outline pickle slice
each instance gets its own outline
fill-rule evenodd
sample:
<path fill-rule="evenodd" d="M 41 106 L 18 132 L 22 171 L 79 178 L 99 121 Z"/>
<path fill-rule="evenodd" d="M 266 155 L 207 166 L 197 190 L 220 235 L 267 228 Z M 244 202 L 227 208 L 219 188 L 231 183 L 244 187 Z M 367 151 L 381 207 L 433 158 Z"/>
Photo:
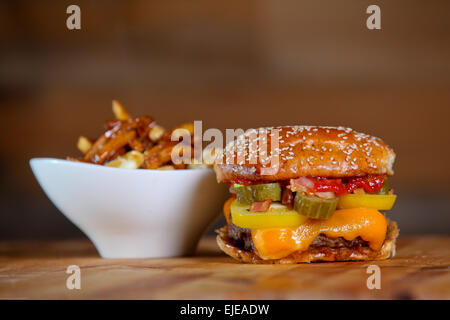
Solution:
<path fill-rule="evenodd" d="M 281 186 L 277 183 L 269 183 L 267 184 L 259 184 L 250 186 L 238 185 L 235 184 L 234 187 L 236 194 L 238 202 L 242 204 L 248 204 L 253 202 L 262 201 L 269 199 L 273 201 L 281 201 Z"/>
<path fill-rule="evenodd" d="M 249 204 L 253 202 L 253 200 L 252 191 L 250 186 L 239 185 L 239 187 L 238 188 L 235 184 L 234 186 L 236 197 L 238 202 L 242 204 Z"/>
<path fill-rule="evenodd" d="M 254 201 L 263 201 L 268 199 L 272 199 L 272 201 L 280 201 L 281 199 L 281 188 L 279 184 L 277 183 L 271 183 L 267 184 L 260 184 L 251 186 L 252 188 Z"/>
<path fill-rule="evenodd" d="M 294 200 L 294 209 L 298 212 L 310 218 L 317 219 L 327 219 L 331 217 L 334 212 L 339 201 L 339 198 L 329 199 L 324 199 L 313 196 L 309 196 L 297 193 Z"/>
<path fill-rule="evenodd" d="M 384 184 L 382 188 L 383 189 L 381 189 L 375 194 L 382 195 L 387 195 L 389 193 L 390 189 L 387 177 L 385 177 L 384 180 Z"/>

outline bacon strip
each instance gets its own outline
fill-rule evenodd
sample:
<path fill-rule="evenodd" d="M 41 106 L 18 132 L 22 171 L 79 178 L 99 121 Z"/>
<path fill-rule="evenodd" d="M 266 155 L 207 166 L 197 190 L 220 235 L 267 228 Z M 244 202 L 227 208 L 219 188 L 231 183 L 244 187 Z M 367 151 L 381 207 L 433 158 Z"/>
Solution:
<path fill-rule="evenodd" d="M 257 202 L 253 202 L 250 209 L 251 212 L 265 212 L 269 210 L 272 199 L 266 199 L 268 200 Z"/>
<path fill-rule="evenodd" d="M 290 189 L 294 192 L 302 192 L 307 193 L 308 191 L 312 191 L 314 188 L 314 181 L 308 178 L 304 177 L 300 177 L 300 178 L 290 180 Z"/>

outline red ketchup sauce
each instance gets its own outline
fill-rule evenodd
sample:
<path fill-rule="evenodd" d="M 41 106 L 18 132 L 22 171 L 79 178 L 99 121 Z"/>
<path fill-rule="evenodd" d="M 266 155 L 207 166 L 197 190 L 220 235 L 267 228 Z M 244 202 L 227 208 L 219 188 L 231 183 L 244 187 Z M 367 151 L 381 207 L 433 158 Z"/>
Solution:
<path fill-rule="evenodd" d="M 321 177 L 307 178 L 314 182 L 314 187 L 313 192 L 334 192 L 337 196 L 350 193 L 359 188 L 363 188 L 368 193 L 376 193 L 382 189 L 384 185 L 384 175 L 368 175 L 363 177 L 356 177 L 341 179 L 330 179 Z M 245 179 L 232 179 L 225 182 L 230 185 L 237 184 L 248 186 L 263 183 L 267 183 L 269 182 L 257 181 L 253 181 Z M 289 185 L 288 181 L 278 181 L 283 186 Z"/>
<path fill-rule="evenodd" d="M 314 192 L 334 192 L 337 196 L 346 194 L 351 193 L 355 190 L 359 188 L 363 188 L 366 192 L 371 194 L 375 193 L 379 191 L 383 188 L 385 180 L 384 179 L 384 175 L 370 175 L 363 177 L 357 177 L 347 178 L 345 182 L 340 179 L 313 178 L 311 178 L 314 182 Z"/>

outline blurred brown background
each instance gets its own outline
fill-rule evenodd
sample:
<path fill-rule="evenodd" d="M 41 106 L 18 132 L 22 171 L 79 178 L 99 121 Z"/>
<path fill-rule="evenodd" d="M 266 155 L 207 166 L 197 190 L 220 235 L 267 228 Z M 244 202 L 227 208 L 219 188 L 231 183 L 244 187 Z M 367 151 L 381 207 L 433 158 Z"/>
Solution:
<path fill-rule="evenodd" d="M 0 2 L 0 99 L 2 126 L 0 138 L 0 198 L 1 202 L 0 235 L 1 239 L 75 237 L 82 234 L 56 210 L 38 186 L 27 163 L 31 157 L 78 155 L 76 140 L 80 134 L 94 137 L 101 133 L 105 120 L 111 118 L 110 103 L 113 98 L 120 100 L 134 115 L 150 114 L 167 127 L 190 120 L 204 120 L 204 127 L 229 128 L 289 124 L 343 125 L 381 137 L 397 151 L 396 174 L 391 183 L 400 197 L 391 214 L 399 222 L 402 233 L 450 233 L 450 2 L 446 0 L 375 1 L 345 0 L 272 1 L 268 0 L 214 1 L 205 0 L 149 1 L 140 0 L 102 1 L 4 1 Z M 70 32 L 66 27 L 66 7 L 71 4 L 80 5 L 82 14 L 82 30 Z M 365 25 L 367 7 L 370 3 L 381 6 L 382 30 L 368 30 Z"/>

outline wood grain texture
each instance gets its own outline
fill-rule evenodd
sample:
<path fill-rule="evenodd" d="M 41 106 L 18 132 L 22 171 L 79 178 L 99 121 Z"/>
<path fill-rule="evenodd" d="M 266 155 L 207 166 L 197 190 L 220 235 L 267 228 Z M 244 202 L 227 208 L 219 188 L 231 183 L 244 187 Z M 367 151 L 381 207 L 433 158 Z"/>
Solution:
<path fill-rule="evenodd" d="M 196 256 L 170 259 L 144 259 L 108 260 L 99 258 L 93 246 L 87 241 L 82 240 L 49 242 L 0 242 L 0 299 L 198 299 L 450 299 L 450 237 L 438 236 L 401 237 L 398 242 L 397 256 L 391 260 L 375 262 L 381 269 L 381 290 L 367 290 L 366 283 L 368 276 L 366 269 L 370 262 L 321 263 L 294 265 L 250 265 L 238 263 L 220 252 L 212 238 L 205 238 L 201 242 Z M 81 268 L 81 290 L 66 290 L 66 267 L 73 264 Z"/>

